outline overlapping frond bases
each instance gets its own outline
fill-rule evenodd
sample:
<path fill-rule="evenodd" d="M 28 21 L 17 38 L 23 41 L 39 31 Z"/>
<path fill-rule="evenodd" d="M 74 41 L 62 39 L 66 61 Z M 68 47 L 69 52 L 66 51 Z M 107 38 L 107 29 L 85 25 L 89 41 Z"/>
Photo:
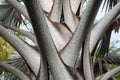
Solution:
<path fill-rule="evenodd" d="M 45 17 L 47 23 L 52 37 L 56 47 L 58 51 L 59 52 L 64 49 L 64 48 L 67 44 L 72 36 L 77 27 L 77 26 L 81 19 L 80 19 L 82 15 L 82 9 L 84 4 L 86 0 L 45 0 L 39 0 L 41 1 L 41 5 L 44 11 Z M 118 54 L 118 50 L 114 51 L 111 53 L 109 53 L 109 47 L 111 32 L 114 28 L 115 32 L 117 32 L 119 31 L 120 21 L 120 16 L 118 16 L 111 26 L 104 34 L 99 40 L 99 41 L 96 48 L 92 55 L 93 55 L 95 63 L 94 68 L 95 72 L 95 76 L 99 76 L 100 72 L 102 74 L 109 70 L 109 64 L 120 64 L 120 55 Z M 30 33 L 26 32 L 28 31 L 24 31 L 21 29 L 19 29 L 19 27 L 22 22 L 21 12 L 18 12 L 23 10 L 21 10 L 15 9 L 13 6 L 8 3 L 3 3 L 5 4 L 0 4 L 0 21 L 2 25 L 6 28 L 11 29 L 14 33 L 14 31 L 22 34 L 26 36 L 32 40 L 34 42 L 36 42 L 35 36 Z M 8 64 L 12 64 L 11 65 L 16 67 L 22 71 L 26 73 L 27 72 L 29 73 L 27 65 L 25 63 L 22 58 L 15 58 L 17 59 L 12 59 L 7 61 Z M 106 11 L 110 10 L 115 4 L 119 2 L 119 0 L 105 0 L 104 5 L 106 7 Z M 17 80 L 17 78 L 9 72 L 5 71 L 6 80 L 9 78 L 11 80 Z M 29 16 L 26 13 L 26 16 L 25 18 L 30 20 Z M 19 4 L 23 0 L 16 0 Z M 13 26 L 16 26 L 13 28 L 9 28 Z M 29 44 L 30 43 L 26 44 L 24 44 L 28 46 Z M 29 46 L 31 50 L 32 50 L 31 46 Z M 25 10 L 22 11 L 26 11 L 26 9 L 24 8 Z M 30 52 L 28 51 L 28 53 L 32 53 Z M 23 4 L 22 6 L 25 7 Z M 13 0 L 8 0 L 11 1 Z M 1 45 L 0 47 L 1 49 Z M 95 52 L 95 56 L 94 54 Z M 98 68 L 99 66 L 99 70 Z M 38 46 L 37 47 L 38 49 Z M 34 53 L 34 50 L 33 51 Z M 98 70 L 100 71 L 97 71 Z"/>
<path fill-rule="evenodd" d="M 8 3 L 4 3 L 2 4 L 1 2 L 0 9 L 0 21 L 2 24 L 6 24 L 7 25 L 19 27 L 21 23 L 22 19 L 21 14 L 17 11 L 19 10 L 17 10 L 9 4 Z"/>

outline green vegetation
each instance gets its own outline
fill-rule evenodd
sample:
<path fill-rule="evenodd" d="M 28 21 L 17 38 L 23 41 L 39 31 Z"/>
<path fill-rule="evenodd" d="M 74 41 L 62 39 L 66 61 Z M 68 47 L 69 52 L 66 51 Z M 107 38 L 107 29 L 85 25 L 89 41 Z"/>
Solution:
<path fill-rule="evenodd" d="M 109 65 L 112 69 L 117 67 L 120 66 L 120 64 L 109 64 Z M 120 72 L 118 72 L 118 73 L 113 76 L 118 80 L 120 80 Z"/>
<path fill-rule="evenodd" d="M 12 53 L 13 55 L 14 53 L 14 49 L 10 44 L 9 46 L 9 42 L 8 44 L 1 36 L 0 39 L 0 61 L 4 61 L 10 58 Z"/>

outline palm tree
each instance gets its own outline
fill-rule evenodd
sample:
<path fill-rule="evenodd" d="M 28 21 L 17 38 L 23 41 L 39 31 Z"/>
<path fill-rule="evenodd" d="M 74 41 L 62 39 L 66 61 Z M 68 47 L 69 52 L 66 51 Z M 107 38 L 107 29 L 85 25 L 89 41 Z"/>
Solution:
<path fill-rule="evenodd" d="M 105 0 L 108 6 L 107 9 L 108 10 L 106 14 L 101 20 L 96 22 L 95 18 L 96 18 L 97 13 L 102 2 L 102 0 L 75 0 L 77 1 L 71 0 L 45 0 L 47 1 L 39 0 L 7 0 L 2 4 L 0 6 L 0 22 L 1 20 L 0 29 L 0 36 L 6 40 L 20 55 L 20 58 L 13 59 L 7 60 L 9 61 L 0 62 L 0 66 L 5 69 L 4 73 L 8 73 L 6 77 L 12 80 L 18 80 L 16 79 L 27 80 L 83 80 L 93 80 L 98 79 L 102 80 L 115 79 L 113 75 L 119 71 L 120 71 L 120 66 L 111 70 L 109 64 L 119 64 L 120 62 L 119 55 L 114 50 L 111 54 L 109 51 L 109 47 L 111 32 L 113 29 L 118 30 L 120 19 L 119 12 L 120 14 L 120 4 L 119 0 Z M 20 28 L 21 24 L 26 26 L 26 19 L 28 20 L 29 24 L 32 24 L 33 32 L 26 31 Z M 21 33 L 32 41 L 35 45 L 32 45 L 23 39 L 21 39 L 17 36 L 16 36 L 15 32 Z M 83 14 L 83 6 L 85 2 L 87 5 Z M 119 49 L 116 50 L 119 51 Z"/>

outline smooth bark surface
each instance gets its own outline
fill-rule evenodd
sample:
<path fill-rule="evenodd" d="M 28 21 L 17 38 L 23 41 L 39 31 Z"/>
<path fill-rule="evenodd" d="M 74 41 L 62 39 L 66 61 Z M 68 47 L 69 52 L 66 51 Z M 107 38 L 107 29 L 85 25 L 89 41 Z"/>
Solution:
<path fill-rule="evenodd" d="M 0 36 L 1 36 L 9 43 L 18 51 L 21 56 L 25 59 L 27 63 L 30 67 L 34 73 L 35 74 L 37 75 L 39 69 L 40 59 L 38 52 L 35 51 L 37 50 L 31 49 L 33 48 L 29 46 L 16 36 L 15 35 L 11 33 L 1 25 L 0 26 Z"/>
<path fill-rule="evenodd" d="M 120 72 L 120 67 L 117 67 L 113 69 L 104 74 L 102 78 L 99 80 L 107 80 L 118 72 Z"/>
<path fill-rule="evenodd" d="M 51 36 L 49 31 L 48 26 L 45 20 L 43 12 L 39 3 L 39 0 L 26 0 L 24 1 L 25 3 L 27 8 L 32 22 L 33 28 L 37 38 L 38 43 L 42 53 L 41 54 L 44 60 L 45 59 L 46 59 L 48 63 L 49 67 L 50 65 L 50 70 L 52 73 L 54 79 L 57 80 L 73 80 L 72 76 L 70 74 L 67 70 L 65 66 L 61 60 L 56 49 Z M 47 74 L 47 72 L 43 72 L 45 73 L 46 76 Z"/>
<path fill-rule="evenodd" d="M 30 39 L 35 43 L 37 44 L 35 36 L 31 33 L 22 29 L 17 28 L 12 26 L 8 26 L 4 25 L 4 27 L 5 27 L 12 30 L 16 32 L 18 32 L 22 34 Z"/>
<path fill-rule="evenodd" d="M 93 70 L 93 66 L 90 53 L 89 49 L 89 45 L 90 41 L 89 42 L 90 38 L 90 35 L 91 31 L 90 29 L 86 38 L 84 47 L 83 58 L 83 66 L 84 72 L 85 80 L 94 80 Z"/>
<path fill-rule="evenodd" d="M 88 5 L 86 9 L 84 14 L 83 15 L 79 24 L 72 38 L 68 44 L 63 51 L 62 50 L 61 56 L 64 62 L 71 67 L 74 67 L 76 60 L 79 54 L 79 52 L 83 43 L 84 40 L 87 34 L 85 33 L 87 33 L 89 29 L 92 25 L 94 21 L 98 10 L 102 1 L 100 0 L 99 1 L 93 0 L 92 1 L 90 0 L 88 3 Z"/>
<path fill-rule="evenodd" d="M 116 18 L 120 13 L 120 2 L 116 5 L 114 6 L 116 7 L 114 7 L 110 10 L 108 14 L 106 14 L 104 18 L 95 26 L 91 32 L 90 45 L 90 51 L 91 53 L 94 48 L 100 37 L 100 36 L 104 35 L 103 34 L 109 27 Z M 93 42 L 94 42 L 94 43 L 93 44 Z"/>

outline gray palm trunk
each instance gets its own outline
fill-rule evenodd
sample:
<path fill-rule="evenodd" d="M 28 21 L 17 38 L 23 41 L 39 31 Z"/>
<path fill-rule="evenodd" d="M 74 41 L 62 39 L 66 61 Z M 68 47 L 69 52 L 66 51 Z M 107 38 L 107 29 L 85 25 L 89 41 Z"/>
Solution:
<path fill-rule="evenodd" d="M 95 79 L 105 80 L 110 78 L 114 79 L 113 75 L 120 71 L 119 67 L 115 68 L 116 69 L 109 70 L 103 65 L 114 64 L 120 64 L 120 58 L 119 60 L 120 55 L 118 55 L 117 52 L 113 53 L 117 55 L 110 55 L 113 54 L 108 52 L 109 44 L 110 40 L 111 32 L 114 28 L 118 28 L 120 23 L 120 16 L 119 18 L 120 10 L 120 2 L 115 2 L 110 0 L 114 6 L 112 5 L 113 8 L 109 10 L 107 14 L 106 14 L 97 24 L 95 19 L 98 11 L 103 1 L 101 0 L 87 0 L 89 1 L 83 0 L 45 0 L 47 1 L 41 0 L 17 0 L 6 0 L 4 4 L 0 6 L 0 22 L 1 20 L 0 29 L 0 36 L 6 40 L 20 55 L 21 59 L 25 65 L 23 69 L 22 65 L 17 66 L 15 66 L 19 64 L 17 59 L 7 60 L 9 61 L 0 62 L 0 66 L 2 67 L 9 72 L 8 75 L 10 74 L 9 78 L 12 79 L 12 73 L 14 76 L 15 74 L 14 79 L 27 80 L 97 80 Z M 22 24 L 20 23 L 25 19 L 29 20 L 28 21 L 30 25 L 31 24 L 34 32 L 32 33 L 28 31 L 26 31 L 22 29 L 21 30 L 18 24 Z M 21 39 L 12 32 L 17 32 L 30 39 L 34 44 L 35 45 L 32 45 L 26 41 Z M 85 3 L 87 4 L 83 14 L 83 6 Z M 19 14 L 15 14 L 15 10 L 19 12 Z M 2 10 L 7 10 L 5 11 Z"/>

